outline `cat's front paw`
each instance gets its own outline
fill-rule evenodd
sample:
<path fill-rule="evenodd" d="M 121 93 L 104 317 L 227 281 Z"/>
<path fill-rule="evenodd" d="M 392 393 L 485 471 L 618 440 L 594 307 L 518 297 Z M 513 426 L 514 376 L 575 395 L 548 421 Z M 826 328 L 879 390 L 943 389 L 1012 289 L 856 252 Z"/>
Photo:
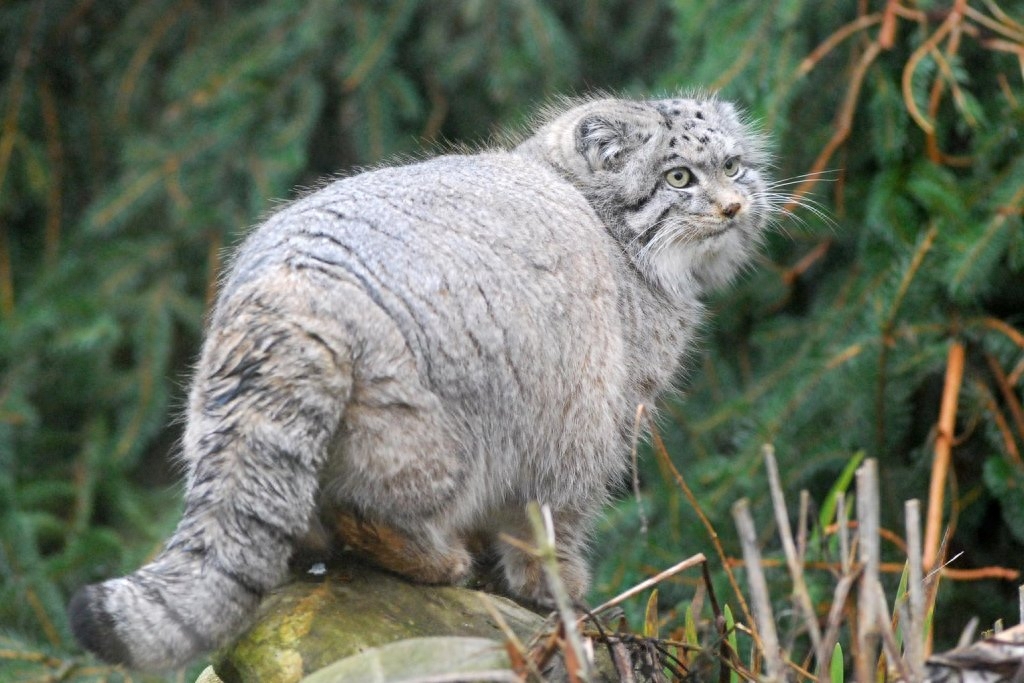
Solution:
<path fill-rule="evenodd" d="M 511 594 L 522 601 L 548 609 L 555 607 L 547 578 L 540 561 L 521 552 L 507 554 L 504 559 L 503 566 L 506 583 Z M 574 601 L 582 600 L 589 587 L 590 574 L 586 561 L 580 556 L 573 555 L 559 558 L 558 569 L 559 579 L 570 599 Z"/>

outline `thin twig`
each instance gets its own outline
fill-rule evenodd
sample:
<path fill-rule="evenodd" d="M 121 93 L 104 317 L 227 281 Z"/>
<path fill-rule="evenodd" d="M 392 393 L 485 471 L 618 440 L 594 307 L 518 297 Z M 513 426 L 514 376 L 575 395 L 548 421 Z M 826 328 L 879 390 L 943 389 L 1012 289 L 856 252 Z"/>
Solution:
<path fill-rule="evenodd" d="M 892 627 L 892 621 L 889 615 L 884 592 L 880 582 L 874 582 L 874 598 L 876 602 L 875 613 L 877 620 L 877 632 L 880 637 L 887 660 L 898 673 L 896 680 L 909 680 L 910 674 L 900 654 L 900 649 L 896 642 Z"/>
<path fill-rule="evenodd" d="M 809 491 L 803 489 L 800 493 L 800 503 L 798 520 L 797 537 L 796 539 L 798 560 L 802 566 L 806 558 L 808 531 L 809 511 L 810 511 L 811 499 Z"/>
<path fill-rule="evenodd" d="M 879 509 L 877 479 L 877 462 L 873 459 L 867 459 L 856 472 L 857 511 L 860 560 L 863 570 L 858 598 L 858 611 L 856 628 L 857 654 L 855 664 L 857 681 L 873 680 L 875 655 L 879 632 L 878 604 L 875 598 L 875 585 L 879 583 L 880 546 L 879 527 Z"/>
<path fill-rule="evenodd" d="M 748 583 L 754 606 L 754 616 L 762 645 L 761 649 L 765 662 L 766 680 L 784 681 L 784 668 L 766 579 L 762 570 L 755 526 L 749 508 L 749 502 L 744 498 L 736 502 L 731 509 L 738 533 L 746 566 Z"/>
<path fill-rule="evenodd" d="M 495 606 L 490 597 L 484 593 L 478 593 L 479 597 L 484 607 L 506 639 L 507 646 L 514 649 L 523 663 L 538 680 L 542 680 L 542 675 L 532 658 L 528 656 L 528 650 L 509 625 L 501 613 Z"/>
<path fill-rule="evenodd" d="M 825 680 L 822 672 L 830 672 L 832 652 L 839 637 L 839 631 L 842 626 L 842 613 L 850 593 L 861 573 L 859 568 L 852 573 L 846 573 L 839 580 L 833 593 L 831 606 L 826 621 L 827 627 L 822 639 L 822 643 L 826 653 L 825 659 L 821 662 L 818 668 L 818 680 Z"/>
<path fill-rule="evenodd" d="M 658 431 L 648 415 L 652 443 L 656 457 L 671 474 L 682 491 L 708 533 L 742 612 L 746 620 L 754 630 L 752 635 L 755 642 L 760 643 L 749 607 L 729 564 L 729 559 L 725 552 L 718 535 L 696 498 L 683 477 L 670 458 Z"/>
<path fill-rule="evenodd" d="M 1019 570 L 1005 567 L 991 566 L 987 567 L 970 569 L 954 569 L 943 566 L 942 571 L 943 577 L 951 580 L 970 581 L 975 581 L 991 579 L 1014 581 L 1020 577 L 1021 573 Z"/>
<path fill-rule="evenodd" d="M 919 128 L 927 134 L 933 134 L 935 125 L 920 111 L 915 100 L 912 86 L 914 73 L 924 56 L 932 52 L 943 39 L 952 31 L 954 26 L 962 20 L 962 14 L 954 8 L 943 22 L 911 55 L 905 64 L 902 77 L 902 92 L 905 106 L 908 112 Z M 958 5 L 962 4 L 962 0 L 957 0 Z"/>
<path fill-rule="evenodd" d="M 992 354 L 986 353 L 985 357 L 997 385 L 1013 420 L 1018 435 L 1024 441 L 1024 408 L 1021 403 L 998 361 Z"/>
<path fill-rule="evenodd" d="M 914 499 L 905 502 L 905 516 L 908 564 L 908 576 L 907 593 L 909 606 L 908 613 L 909 619 L 904 634 L 906 657 L 911 673 L 911 680 L 915 683 L 924 681 L 924 593 L 921 536 L 920 501 Z"/>
<path fill-rule="evenodd" d="M 821 649 L 821 631 L 809 592 L 804 578 L 802 565 L 794 542 L 777 464 L 772 446 L 765 444 L 762 450 L 768 477 L 768 481 L 777 525 L 793 586 L 793 596 L 804 615 L 804 619 L 818 662 L 822 662 L 826 658 Z"/>
<path fill-rule="evenodd" d="M 807 179 L 794 191 L 791 203 L 794 207 L 798 199 L 804 196 L 816 185 L 834 153 L 848 138 L 852 130 L 852 124 L 863 81 L 868 69 L 882 51 L 878 42 L 871 42 L 857 63 L 851 76 L 844 101 L 838 115 L 832 136 L 813 163 Z"/>
<path fill-rule="evenodd" d="M 937 431 L 929 492 L 929 499 L 923 555 L 924 569 L 928 571 L 935 567 L 943 516 L 943 506 L 945 490 L 951 459 L 959 392 L 962 384 L 965 358 L 964 345 L 955 339 L 950 346 L 947 361 L 947 366 Z"/>
<path fill-rule="evenodd" d="M 850 575 L 850 548 L 848 522 L 845 499 L 845 495 L 839 495 L 836 500 L 836 521 L 838 526 L 837 533 L 839 537 L 840 559 L 841 572 L 843 576 Z"/>
<path fill-rule="evenodd" d="M 605 610 L 620 604 L 626 600 L 645 590 L 686 569 L 706 562 L 706 557 L 700 552 L 683 561 L 632 587 L 591 610 L 592 614 L 597 614 Z M 580 621 L 586 620 L 584 616 Z"/>
<path fill-rule="evenodd" d="M 880 12 L 862 16 L 839 28 L 830 35 L 809 54 L 798 66 L 797 73 L 801 76 L 805 75 L 815 68 L 820 60 L 844 40 L 854 34 L 882 21 L 883 16 Z"/>

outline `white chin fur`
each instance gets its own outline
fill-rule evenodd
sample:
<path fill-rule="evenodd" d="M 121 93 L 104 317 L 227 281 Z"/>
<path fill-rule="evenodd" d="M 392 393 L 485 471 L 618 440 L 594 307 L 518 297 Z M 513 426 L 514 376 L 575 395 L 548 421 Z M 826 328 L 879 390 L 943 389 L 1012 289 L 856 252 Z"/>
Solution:
<path fill-rule="evenodd" d="M 726 285 L 732 280 L 749 257 L 749 238 L 744 239 L 739 228 L 734 227 L 722 233 L 697 240 L 687 240 L 679 239 L 650 255 L 647 266 L 649 276 L 674 296 L 687 297 Z"/>

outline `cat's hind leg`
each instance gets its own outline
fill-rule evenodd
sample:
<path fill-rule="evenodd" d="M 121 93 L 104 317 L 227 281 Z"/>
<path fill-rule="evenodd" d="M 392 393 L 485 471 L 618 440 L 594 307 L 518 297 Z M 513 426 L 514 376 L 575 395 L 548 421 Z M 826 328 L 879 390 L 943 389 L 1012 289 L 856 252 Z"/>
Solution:
<path fill-rule="evenodd" d="M 326 522 L 331 527 L 339 542 L 373 564 L 419 583 L 432 584 L 457 584 L 468 576 L 472 568 L 473 560 L 462 539 L 442 526 L 425 520 L 413 529 L 404 529 L 363 518 L 351 512 L 340 511 L 330 515 Z"/>
<path fill-rule="evenodd" d="M 355 379 L 333 456 L 323 478 L 321 515 L 340 541 L 374 563 L 421 583 L 451 584 L 460 582 L 471 570 L 472 560 L 464 538 L 478 504 L 471 479 L 476 472 L 443 401 L 427 385 L 417 358 L 412 355 L 399 326 L 378 310 L 373 313 L 374 336 L 361 350 L 354 374 Z"/>

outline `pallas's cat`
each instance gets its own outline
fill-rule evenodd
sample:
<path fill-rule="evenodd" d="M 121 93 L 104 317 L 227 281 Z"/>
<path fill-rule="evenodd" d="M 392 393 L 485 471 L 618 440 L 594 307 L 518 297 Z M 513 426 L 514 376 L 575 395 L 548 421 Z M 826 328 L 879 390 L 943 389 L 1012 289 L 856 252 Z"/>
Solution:
<path fill-rule="evenodd" d="M 334 182 L 276 211 L 239 246 L 220 289 L 189 395 L 182 454 L 187 469 L 185 515 L 160 555 L 133 574 L 83 588 L 71 601 L 71 623 L 81 643 L 107 660 L 142 669 L 174 668 L 230 640 L 242 630 L 262 597 L 285 580 L 294 548 L 322 520 L 346 544 L 387 567 L 422 582 L 457 583 L 474 568 L 469 539 L 489 547 L 511 594 L 536 602 L 546 599 L 536 560 L 498 539 L 500 532 L 526 538 L 525 505 L 535 500 L 551 508 L 565 585 L 578 598 L 589 585 L 584 549 L 592 521 L 627 468 L 636 409 L 668 388 L 701 323 L 704 293 L 729 281 L 754 253 L 772 211 L 763 139 L 727 102 L 701 96 L 651 101 L 593 98 L 547 112 L 529 136 L 509 147 L 375 170 Z"/>

